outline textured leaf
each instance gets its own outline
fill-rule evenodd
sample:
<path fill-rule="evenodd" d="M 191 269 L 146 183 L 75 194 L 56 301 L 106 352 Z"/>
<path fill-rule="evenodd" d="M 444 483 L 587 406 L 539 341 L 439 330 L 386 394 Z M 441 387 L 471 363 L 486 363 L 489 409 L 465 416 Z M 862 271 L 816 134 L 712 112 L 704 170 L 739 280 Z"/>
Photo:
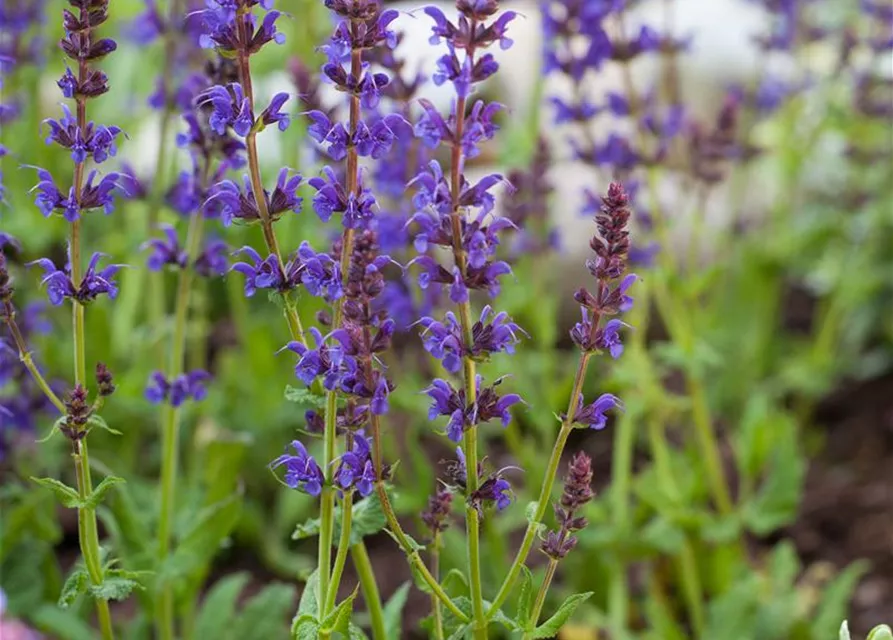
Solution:
<path fill-rule="evenodd" d="M 313 615 L 303 614 L 296 618 L 292 627 L 292 636 L 293 640 L 318 640 L 319 636 L 320 626 Z"/>
<path fill-rule="evenodd" d="M 58 432 L 60 432 L 60 428 L 65 424 L 67 420 L 67 416 L 64 416 L 57 419 L 54 423 L 51 429 L 47 435 L 40 439 L 36 441 L 39 445 L 47 442 Z"/>
<path fill-rule="evenodd" d="M 318 395 L 307 389 L 297 388 L 287 384 L 285 391 L 285 399 L 294 403 L 311 406 L 317 408 L 324 409 L 326 405 L 326 400 L 325 396 Z"/>
<path fill-rule="evenodd" d="M 533 602 L 534 594 L 532 574 L 526 565 L 521 565 L 521 579 L 516 618 L 523 628 L 527 628 L 527 622 L 529 619 Z"/>
<path fill-rule="evenodd" d="M 378 494 L 374 493 L 368 497 L 352 505 L 350 540 L 350 546 L 360 543 L 365 537 L 381 532 L 386 526 L 386 519 Z M 315 518 L 298 525 L 292 535 L 292 539 L 297 540 L 318 535 L 320 526 L 319 518 Z M 341 505 L 337 505 L 335 510 L 334 519 L 333 546 L 337 545 L 340 538 L 341 522 Z"/>
<path fill-rule="evenodd" d="M 88 575 L 86 571 L 81 567 L 76 567 L 68 577 L 65 582 L 58 600 L 58 606 L 64 610 L 76 602 L 79 597 L 87 591 Z"/>
<path fill-rule="evenodd" d="M 407 581 L 402 584 L 394 593 L 384 606 L 383 611 L 384 624 L 387 638 L 398 638 L 402 637 L 402 613 L 406 603 L 412 582 Z"/>
<path fill-rule="evenodd" d="M 322 624 L 323 629 L 330 631 L 341 633 L 345 636 L 349 636 L 349 625 L 353 608 L 353 604 L 358 593 L 359 585 L 357 585 L 352 593 L 339 604 L 335 608 L 326 618 Z"/>
<path fill-rule="evenodd" d="M 286 634 L 289 612 L 293 610 L 295 595 L 294 586 L 282 583 L 269 585 L 247 602 L 238 616 L 229 635 L 235 640 L 265 640 L 282 637 Z"/>
<path fill-rule="evenodd" d="M 198 638 L 225 638 L 235 616 L 238 598 L 249 579 L 248 572 L 240 572 L 228 576 L 215 583 L 204 599 L 196 621 L 193 637 Z"/>
<path fill-rule="evenodd" d="M 362 628 L 353 623 L 350 623 L 349 628 L 349 640 L 369 640 L 367 635 Z M 397 637 L 395 636 L 387 636 L 390 637 Z"/>
<path fill-rule="evenodd" d="M 570 618 L 578 606 L 592 596 L 594 592 L 585 592 L 587 593 L 575 594 L 567 598 L 552 617 L 551 617 L 541 625 L 537 626 L 532 633 L 531 637 L 536 639 L 545 638 L 550 638 L 556 635 Z"/>
<path fill-rule="evenodd" d="M 69 508 L 80 508 L 83 504 L 80 499 L 78 492 L 73 488 L 53 478 L 39 478 L 31 477 L 31 480 L 44 487 L 53 491 L 64 507 Z"/>
<path fill-rule="evenodd" d="M 464 574 L 461 570 L 454 568 L 449 571 L 441 580 L 441 584 L 444 590 L 450 595 L 455 597 L 462 596 L 470 596 L 470 589 L 468 581 Z"/>
<path fill-rule="evenodd" d="M 318 570 L 314 570 L 308 579 L 304 587 L 299 603 L 298 614 L 307 614 L 315 618 L 319 615 L 319 605 L 317 597 L 317 593 L 319 582 Z"/>
<path fill-rule="evenodd" d="M 525 508 L 525 516 L 528 522 L 535 525 L 537 536 L 541 535 L 544 531 L 546 527 L 545 523 L 535 521 L 536 514 L 539 508 L 539 501 L 531 501 Z"/>
<path fill-rule="evenodd" d="M 144 589 L 143 585 L 133 579 L 124 577 L 115 577 L 106 575 L 101 584 L 88 586 L 88 591 L 93 597 L 103 600 L 125 600 L 135 589 Z"/>
<path fill-rule="evenodd" d="M 106 476 L 87 498 L 84 503 L 86 507 L 95 509 L 103 500 L 105 495 L 113 486 L 125 483 L 125 479 L 115 476 Z"/>

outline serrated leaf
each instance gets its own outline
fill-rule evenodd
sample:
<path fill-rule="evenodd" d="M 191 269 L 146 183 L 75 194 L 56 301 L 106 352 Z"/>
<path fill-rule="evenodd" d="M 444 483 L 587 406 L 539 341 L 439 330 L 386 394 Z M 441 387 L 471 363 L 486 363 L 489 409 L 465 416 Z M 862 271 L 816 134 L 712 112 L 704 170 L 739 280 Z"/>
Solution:
<path fill-rule="evenodd" d="M 321 409 L 324 409 L 326 405 L 326 400 L 325 396 L 317 395 L 310 390 L 294 387 L 287 384 L 284 395 L 287 401 L 302 405 L 306 405 Z"/>
<path fill-rule="evenodd" d="M 464 635 L 464 631 L 458 635 L 454 635 L 459 630 L 465 629 L 465 631 L 471 628 L 471 623 L 465 623 L 461 621 L 448 609 L 444 608 L 443 613 L 443 628 L 445 633 L 452 637 L 460 638 Z M 453 599 L 454 605 L 471 621 L 473 614 L 473 606 L 471 600 L 467 597 L 461 596 Z"/>
<path fill-rule="evenodd" d="M 97 427 L 110 433 L 113 435 L 122 435 L 122 432 L 115 429 L 111 428 L 103 418 L 96 414 L 94 414 L 89 417 L 87 421 L 88 431 L 93 427 Z"/>
<path fill-rule="evenodd" d="M 315 619 L 319 614 L 319 605 L 317 597 L 317 592 L 319 583 L 318 568 L 309 577 L 304 587 L 299 603 L 298 614 L 306 614 L 310 615 Z"/>
<path fill-rule="evenodd" d="M 521 567 L 521 580 L 516 619 L 521 623 L 522 628 L 527 628 L 534 596 L 533 581 L 532 575 L 527 566 L 522 564 Z"/>
<path fill-rule="evenodd" d="M 295 590 L 293 586 L 286 584 L 273 584 L 266 587 L 246 603 L 237 618 L 230 633 L 232 638 L 240 640 L 263 640 L 282 637 L 287 627 L 288 614 L 293 609 L 295 594 Z"/>
<path fill-rule="evenodd" d="M 97 485 L 92 493 L 88 496 L 84 502 L 84 507 L 94 509 L 102 502 L 105 495 L 113 486 L 125 483 L 125 479 L 115 476 L 107 476 Z"/>
<path fill-rule="evenodd" d="M 40 485 L 53 491 L 64 507 L 69 508 L 81 508 L 83 504 L 80 499 L 78 492 L 73 488 L 56 479 L 50 478 L 41 478 L 31 477 L 31 480 Z"/>
<path fill-rule="evenodd" d="M 406 581 L 397 589 L 388 601 L 383 608 L 383 615 L 386 634 L 387 638 L 397 638 L 402 637 L 402 613 L 408 598 L 411 582 Z"/>
<path fill-rule="evenodd" d="M 351 546 L 362 542 L 363 538 L 380 532 L 387 526 L 386 518 L 378 494 L 373 494 L 368 497 L 352 505 L 350 540 Z M 318 535 L 320 526 L 319 518 L 314 518 L 297 525 L 295 530 L 292 534 L 292 539 L 297 540 Z M 340 504 L 335 509 L 334 517 L 333 546 L 337 546 L 340 535 L 342 517 L 341 514 L 342 508 Z"/>
<path fill-rule="evenodd" d="M 76 602 L 79 597 L 87 591 L 88 578 L 88 574 L 82 567 L 78 567 L 69 575 L 64 584 L 57 603 L 60 608 L 65 609 L 69 607 Z"/>
<path fill-rule="evenodd" d="M 240 572 L 228 576 L 215 583 L 204 599 L 196 621 L 193 637 L 198 638 L 225 638 L 235 616 L 238 597 L 249 580 L 248 572 Z"/>
<path fill-rule="evenodd" d="M 292 636 L 293 640 L 318 640 L 319 636 L 320 626 L 315 617 L 307 614 L 303 614 L 296 618 L 292 627 Z"/>
<path fill-rule="evenodd" d="M 88 587 L 88 591 L 94 598 L 102 600 L 124 600 L 135 590 L 145 588 L 140 583 L 133 579 L 122 577 L 112 577 L 107 575 L 103 579 L 102 583 L 98 585 L 92 585 Z"/>
<path fill-rule="evenodd" d="M 326 618 L 322 625 L 323 629 L 343 634 L 344 635 L 349 635 L 349 625 L 353 608 L 353 604 L 358 593 L 359 585 L 357 585 L 352 593 L 339 604 L 335 608 Z"/>
<path fill-rule="evenodd" d="M 565 600 L 553 616 L 541 625 L 537 626 L 532 633 L 530 637 L 535 639 L 550 638 L 556 635 L 570 618 L 578 606 L 592 596 L 594 592 L 588 592 L 572 595 Z"/>
<path fill-rule="evenodd" d="M 447 640 L 463 640 L 468 632 L 472 629 L 472 623 L 467 623 L 457 628 L 449 635 Z"/>

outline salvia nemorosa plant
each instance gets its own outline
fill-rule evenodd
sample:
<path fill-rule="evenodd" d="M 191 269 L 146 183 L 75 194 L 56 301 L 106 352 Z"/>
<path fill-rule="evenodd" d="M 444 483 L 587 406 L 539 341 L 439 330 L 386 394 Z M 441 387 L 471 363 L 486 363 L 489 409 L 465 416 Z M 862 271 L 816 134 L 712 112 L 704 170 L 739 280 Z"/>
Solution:
<path fill-rule="evenodd" d="M 2 286 L 2 316 L 19 357 L 47 398 L 62 416 L 55 424 L 53 433 L 59 432 L 70 442 L 78 486 L 73 488 L 53 478 L 37 479 L 39 483 L 53 490 L 65 506 L 78 510 L 78 532 L 84 567 L 71 578 L 94 596 L 102 638 L 112 638 L 114 634 L 108 602 L 111 597 L 125 597 L 137 584 L 127 573 L 113 567 L 100 551 L 96 515 L 96 510 L 107 490 L 121 479 L 110 476 L 94 488 L 86 440 L 93 426 L 107 426 L 97 413 L 115 389 L 110 371 L 102 362 L 95 365 L 95 376 L 89 377 L 85 341 L 85 313 L 88 306 L 101 297 L 116 298 L 118 291 L 115 278 L 122 265 L 110 264 L 104 255 L 95 251 L 87 259 L 82 228 L 85 217 L 113 211 L 115 194 L 124 188 L 119 174 L 112 172 L 102 176 L 92 165 L 100 165 L 116 153 L 116 142 L 122 131 L 117 127 L 101 125 L 88 120 L 88 103 L 109 91 L 108 77 L 95 64 L 118 47 L 114 40 L 100 37 L 96 30 L 108 19 L 108 3 L 102 0 L 72 0 L 62 14 L 65 35 L 58 43 L 69 65 L 57 84 L 64 98 L 74 102 L 74 113 L 66 103 L 62 107 L 62 118 L 45 120 L 46 142 L 66 150 L 73 163 L 72 177 L 68 179 L 37 168 L 38 182 L 34 189 L 35 203 L 45 217 L 60 215 L 69 225 L 66 263 L 61 267 L 46 257 L 30 263 L 44 270 L 42 284 L 52 305 L 71 304 L 74 351 L 73 386 L 60 397 L 47 382 L 31 357 L 27 338 L 27 320 L 21 328 L 17 320 L 10 277 L 4 259 L 0 267 Z M 126 587 L 115 593 L 107 587 L 111 579 Z"/>

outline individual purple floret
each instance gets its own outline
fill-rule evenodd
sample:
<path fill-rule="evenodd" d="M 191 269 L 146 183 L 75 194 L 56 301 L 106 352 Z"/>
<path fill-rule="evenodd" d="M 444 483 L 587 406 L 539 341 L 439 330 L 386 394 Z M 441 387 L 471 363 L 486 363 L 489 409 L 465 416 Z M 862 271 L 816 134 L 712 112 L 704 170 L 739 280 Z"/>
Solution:
<path fill-rule="evenodd" d="M 284 480 L 289 487 L 300 490 L 312 496 L 319 496 L 324 482 L 324 478 L 322 470 L 300 441 L 295 440 L 291 444 L 297 455 L 284 454 L 273 461 L 270 466 L 273 470 L 284 465 L 286 469 Z"/>
<path fill-rule="evenodd" d="M 208 372 L 201 370 L 195 370 L 177 376 L 172 380 L 168 380 L 161 371 L 153 372 L 145 389 L 145 396 L 148 401 L 157 404 L 167 401 L 172 407 L 179 407 L 186 401 L 190 399 L 197 402 L 203 400 L 207 395 L 206 383 L 212 378 Z"/>
<path fill-rule="evenodd" d="M 162 224 L 160 228 L 164 234 L 164 238 L 153 238 L 141 245 L 143 250 L 149 249 L 150 253 L 147 259 L 147 267 L 153 271 L 160 271 L 164 266 L 169 265 L 179 269 L 185 268 L 188 263 L 188 254 L 180 245 L 176 229 L 170 225 Z"/>
<path fill-rule="evenodd" d="M 370 440 L 360 432 L 352 435 L 352 447 L 341 456 L 339 464 L 334 476 L 336 485 L 343 490 L 355 489 L 360 496 L 368 496 L 374 489 L 375 476 L 371 456 Z"/>
<path fill-rule="evenodd" d="M 89 157 L 97 164 L 104 162 L 107 158 L 116 155 L 117 150 L 114 139 L 123 132 L 117 127 L 107 127 L 88 122 L 83 130 L 78 126 L 78 122 L 66 105 L 62 105 L 63 117 L 58 121 L 51 118 L 44 120 L 44 125 L 48 126 L 49 132 L 45 142 L 49 144 L 54 142 L 65 148 L 70 149 L 72 159 L 79 164 L 85 162 Z"/>
<path fill-rule="evenodd" d="M 224 275 L 229 267 L 228 254 L 229 256 L 229 248 L 227 244 L 221 240 L 217 239 L 209 239 L 205 244 L 204 248 L 200 254 L 194 259 L 193 266 L 196 273 L 201 276 L 207 278 Z"/>
<path fill-rule="evenodd" d="M 97 271 L 98 262 L 105 255 L 100 253 L 94 253 L 91 258 L 81 281 L 77 286 L 71 281 L 69 264 L 64 270 L 59 270 L 52 261 L 46 258 L 39 259 L 27 264 L 40 266 L 46 272 L 40 284 L 46 286 L 48 297 L 52 305 L 61 305 L 65 298 L 70 298 L 80 304 L 86 304 L 93 301 L 100 295 L 107 295 L 113 299 L 118 295 L 118 288 L 113 278 L 124 265 L 114 264 Z"/>
<path fill-rule="evenodd" d="M 604 428 L 607 423 L 607 419 L 606 412 L 613 409 L 623 410 L 623 403 L 616 396 L 607 393 L 602 395 L 593 402 L 584 406 L 583 395 L 579 397 L 576 411 L 573 418 L 574 422 L 585 425 L 591 429 L 599 430 Z"/>
<path fill-rule="evenodd" d="M 308 181 L 309 185 L 316 189 L 317 193 L 313 200 L 314 210 L 323 222 L 328 222 L 334 212 L 343 214 L 343 225 L 348 228 L 359 228 L 369 223 L 375 214 L 375 199 L 370 190 L 363 187 L 362 173 L 359 174 L 358 187 L 358 193 L 352 192 L 348 194 L 343 185 L 330 167 L 324 167 L 323 171 L 325 178 L 314 177 Z"/>
<path fill-rule="evenodd" d="M 346 354 L 349 345 L 349 337 L 343 333 L 333 334 L 325 337 L 314 327 L 309 330 L 316 344 L 316 348 L 312 349 L 302 343 L 295 341 L 290 342 L 285 348 L 299 355 L 299 360 L 295 367 L 295 375 L 309 387 L 318 377 L 323 376 L 323 386 L 328 390 L 342 389 L 346 381 L 351 381 L 355 379 L 358 371 L 356 359 Z M 335 340 L 328 344 L 330 337 Z"/>

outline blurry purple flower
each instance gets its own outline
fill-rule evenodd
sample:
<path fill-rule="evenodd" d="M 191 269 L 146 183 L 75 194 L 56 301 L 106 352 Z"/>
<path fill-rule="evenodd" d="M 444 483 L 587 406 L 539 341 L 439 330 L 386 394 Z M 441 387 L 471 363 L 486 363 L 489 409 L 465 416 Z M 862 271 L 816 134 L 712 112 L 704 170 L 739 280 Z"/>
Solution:
<path fill-rule="evenodd" d="M 166 265 L 170 265 L 180 269 L 185 268 L 188 262 L 188 256 L 186 251 L 180 247 L 176 229 L 170 225 L 163 224 L 158 226 L 164 233 L 165 238 L 153 238 L 144 243 L 141 248 L 152 250 L 147 259 L 147 267 L 153 271 L 159 271 Z"/>

